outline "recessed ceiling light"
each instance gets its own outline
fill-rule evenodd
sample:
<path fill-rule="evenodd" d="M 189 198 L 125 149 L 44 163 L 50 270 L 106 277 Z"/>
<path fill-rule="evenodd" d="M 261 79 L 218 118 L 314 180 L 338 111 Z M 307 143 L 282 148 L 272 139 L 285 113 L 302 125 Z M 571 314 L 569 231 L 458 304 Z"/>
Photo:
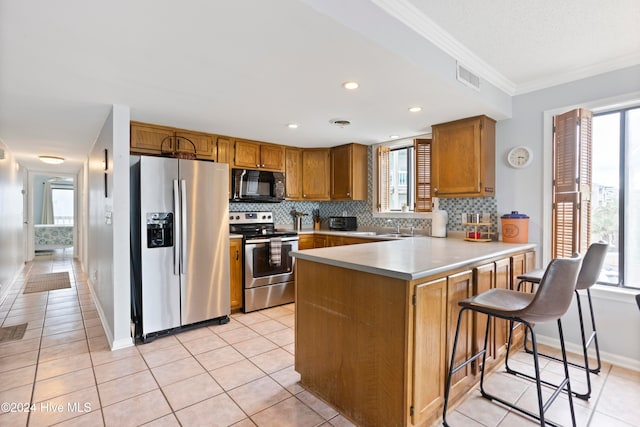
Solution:
<path fill-rule="evenodd" d="M 343 87 L 348 90 L 354 90 L 358 88 L 360 84 L 354 81 L 350 81 L 348 82 L 343 83 Z"/>
<path fill-rule="evenodd" d="M 399 135 L 390 135 L 389 138 L 394 139 L 398 139 L 399 137 Z"/>
<path fill-rule="evenodd" d="M 44 155 L 39 156 L 39 158 L 42 162 L 49 164 L 59 164 L 63 163 L 65 159 L 61 157 Z"/>
<path fill-rule="evenodd" d="M 287 127 L 291 129 L 296 129 L 298 128 L 298 124 L 294 123 L 291 123 L 287 124 Z"/>
<path fill-rule="evenodd" d="M 418 112 L 422 111 L 422 107 L 418 106 L 413 106 L 415 107 L 410 107 L 408 110 L 411 112 Z"/>

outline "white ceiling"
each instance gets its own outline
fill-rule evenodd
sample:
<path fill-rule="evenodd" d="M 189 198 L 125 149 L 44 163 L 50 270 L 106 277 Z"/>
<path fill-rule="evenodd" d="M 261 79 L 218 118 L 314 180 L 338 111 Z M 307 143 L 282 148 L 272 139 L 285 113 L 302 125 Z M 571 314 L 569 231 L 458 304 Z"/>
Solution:
<path fill-rule="evenodd" d="M 191 0 L 118 0 L 95 2 L 80 0 L 0 0 L 0 138 L 28 169 L 73 172 L 82 164 L 113 104 L 130 105 L 133 120 L 299 146 L 332 146 L 352 141 L 368 144 L 389 140 L 391 134 L 409 137 L 430 131 L 431 124 L 477 114 L 487 114 L 499 120 L 510 116 L 510 96 L 640 63 L 640 2 L 634 0 L 597 1 L 593 0 L 494 0 L 485 3 L 474 0 L 239 0 L 235 1 Z M 455 80 L 456 59 L 481 77 L 481 91 L 470 89 Z M 37 154 L 61 155 L 69 160 L 59 167 L 39 165 Z M 343 90 L 340 83 L 355 79 L 362 85 L 355 93 Z M 340 128 L 328 123 L 335 118 L 351 120 L 352 125 Z M 421 113 L 409 113 L 407 109 L 415 104 L 424 107 Z M 290 121 L 301 125 L 293 131 L 285 126 Z"/>

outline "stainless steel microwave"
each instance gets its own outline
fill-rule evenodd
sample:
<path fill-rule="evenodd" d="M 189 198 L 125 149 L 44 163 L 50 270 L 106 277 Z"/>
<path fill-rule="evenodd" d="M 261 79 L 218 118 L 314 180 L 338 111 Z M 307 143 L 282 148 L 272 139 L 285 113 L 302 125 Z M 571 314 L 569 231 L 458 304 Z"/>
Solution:
<path fill-rule="evenodd" d="M 281 172 L 266 171 L 247 169 L 238 169 L 234 168 L 232 171 L 232 194 L 231 201 L 238 202 L 270 203 L 283 201 L 285 196 L 285 174 Z"/>

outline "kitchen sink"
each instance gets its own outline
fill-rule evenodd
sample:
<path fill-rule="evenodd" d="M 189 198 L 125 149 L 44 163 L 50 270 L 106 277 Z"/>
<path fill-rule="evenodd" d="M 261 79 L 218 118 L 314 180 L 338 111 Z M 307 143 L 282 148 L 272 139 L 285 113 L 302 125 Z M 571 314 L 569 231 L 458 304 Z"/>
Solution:
<path fill-rule="evenodd" d="M 382 234 L 377 234 L 377 236 L 382 237 L 405 238 L 410 237 L 415 237 L 415 236 L 411 234 L 399 233 L 384 233 Z"/>
<path fill-rule="evenodd" d="M 352 235 L 369 236 L 373 236 L 377 235 L 376 232 L 370 231 L 351 231 L 353 232 L 348 232 L 348 234 Z"/>

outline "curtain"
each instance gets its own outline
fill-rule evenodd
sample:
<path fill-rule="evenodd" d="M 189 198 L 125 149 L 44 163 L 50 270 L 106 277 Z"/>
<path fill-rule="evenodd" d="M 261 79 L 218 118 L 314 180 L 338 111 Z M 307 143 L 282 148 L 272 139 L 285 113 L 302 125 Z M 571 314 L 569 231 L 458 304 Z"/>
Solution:
<path fill-rule="evenodd" d="M 41 224 L 54 224 L 54 218 L 52 198 L 52 184 L 47 180 L 44 184 L 43 193 L 42 203 L 42 207 Z"/>

